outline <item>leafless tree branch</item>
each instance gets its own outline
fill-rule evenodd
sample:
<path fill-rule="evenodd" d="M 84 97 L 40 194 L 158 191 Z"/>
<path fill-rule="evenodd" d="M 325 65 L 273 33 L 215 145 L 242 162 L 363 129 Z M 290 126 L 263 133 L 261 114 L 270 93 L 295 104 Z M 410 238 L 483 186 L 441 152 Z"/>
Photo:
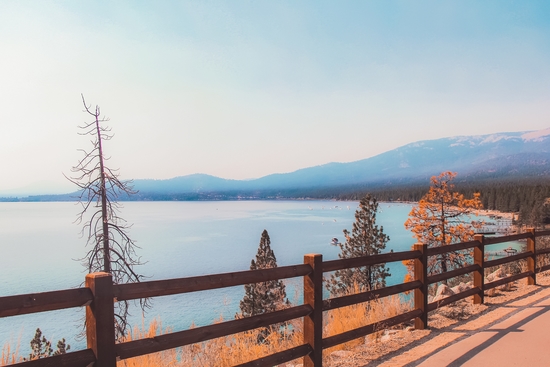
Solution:
<path fill-rule="evenodd" d="M 80 260 L 89 272 L 105 271 L 112 274 L 113 282 L 117 284 L 132 282 L 138 282 L 144 277 L 134 270 L 143 263 L 136 253 L 137 246 L 128 233 L 131 227 L 120 215 L 121 204 L 117 200 L 122 196 L 128 196 L 138 193 L 133 189 L 132 181 L 123 181 L 119 179 L 118 170 L 107 167 L 104 162 L 110 158 L 105 156 L 102 143 L 112 139 L 111 127 L 101 125 L 110 119 L 101 116 L 99 105 L 93 108 L 82 97 L 84 112 L 93 117 L 91 121 L 78 126 L 81 130 L 78 135 L 90 136 L 91 150 L 79 149 L 83 156 L 71 170 L 72 176 L 66 178 L 79 188 L 77 198 L 82 208 L 74 223 L 82 224 L 81 236 L 86 237 L 86 245 L 89 249 L 84 257 Z M 129 306 L 128 302 L 124 301 L 116 304 L 115 327 L 118 339 L 124 336 L 128 326 Z M 140 300 L 142 308 L 148 307 L 148 300 Z"/>

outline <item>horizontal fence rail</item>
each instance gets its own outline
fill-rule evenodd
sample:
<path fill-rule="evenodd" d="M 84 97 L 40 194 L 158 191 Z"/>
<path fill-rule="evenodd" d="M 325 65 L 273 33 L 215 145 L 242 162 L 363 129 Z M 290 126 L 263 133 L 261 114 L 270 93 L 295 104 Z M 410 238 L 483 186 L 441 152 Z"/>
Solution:
<path fill-rule="evenodd" d="M 252 270 L 184 278 L 114 285 L 114 292 L 116 300 L 128 300 L 193 292 L 223 288 L 273 280 L 284 279 L 295 277 L 304 276 L 312 272 L 312 268 L 306 264 L 301 265 L 287 266 L 268 269 Z"/>
<path fill-rule="evenodd" d="M 429 248 L 427 250 L 427 255 L 430 256 L 441 254 L 469 249 L 474 247 L 479 246 L 480 243 L 477 241 L 469 241 L 467 242 L 457 243 L 444 246 Z"/>
<path fill-rule="evenodd" d="M 89 305 L 93 300 L 93 295 L 89 288 L 78 288 L 76 289 L 65 290 L 10 296 L 0 298 L 0 317 L 14 316 L 19 315 L 70 308 L 85 306 Z"/>
<path fill-rule="evenodd" d="M 417 251 L 403 251 L 405 252 L 400 252 L 380 254 L 369 256 L 335 260 L 327 261 L 323 262 L 323 271 L 327 272 L 346 269 L 348 268 L 369 266 L 384 263 L 417 259 L 422 255 Z"/>
<path fill-rule="evenodd" d="M 117 345 L 117 353 L 120 358 L 124 359 L 161 351 L 178 347 L 205 341 L 220 337 L 234 334 L 262 327 L 267 327 L 271 325 L 306 316 L 312 313 L 313 309 L 308 305 L 302 305 L 282 310 L 264 314 L 196 328 L 157 336 L 152 338 L 148 338 L 122 343 Z"/>
<path fill-rule="evenodd" d="M 422 283 L 419 281 L 409 282 L 374 290 L 352 295 L 343 296 L 329 299 L 323 301 L 323 311 L 326 311 L 342 307 L 344 307 L 373 300 L 405 292 L 408 292 L 421 287 Z"/>
<path fill-rule="evenodd" d="M 506 242 L 515 241 L 530 238 L 534 235 L 530 232 L 525 232 L 527 233 L 522 233 L 518 234 L 499 237 L 487 237 L 485 240 L 485 244 L 488 245 L 501 243 Z"/>
<path fill-rule="evenodd" d="M 536 249 L 535 242 L 537 237 L 550 236 L 550 230 L 540 231 L 529 229 L 524 233 L 498 237 L 475 236 L 475 240 L 432 248 L 418 243 L 411 251 L 393 252 L 357 258 L 322 261 L 322 255 L 305 255 L 303 264 L 268 269 L 252 270 L 183 278 L 114 285 L 110 274 L 102 273 L 86 275 L 86 287 L 65 290 L 0 297 L 0 318 L 77 307 L 86 307 L 87 349 L 32 361 L 18 363 L 13 366 L 30 367 L 60 366 L 65 367 L 115 367 L 117 361 L 202 342 L 213 339 L 302 318 L 304 322 L 304 344 L 244 363 L 238 366 L 271 366 L 300 358 L 304 358 L 304 367 L 322 367 L 322 350 L 336 346 L 395 325 L 415 320 L 415 328 L 428 327 L 428 313 L 444 306 L 472 296 L 475 303 L 483 303 L 483 292 L 527 277 L 528 284 L 535 284 L 537 272 L 550 270 L 550 264 L 537 265 L 537 260 L 549 259 L 550 249 Z M 142 339 L 118 343 L 114 343 L 113 302 L 202 291 L 296 277 L 304 277 L 304 304 L 291 307 L 277 311 Z M 366 267 L 398 261 L 414 263 L 414 279 L 408 282 L 352 294 L 323 299 L 323 274 L 345 269 Z M 359 304 L 405 292 L 414 292 L 414 309 L 396 316 L 335 335 L 323 337 L 323 312 Z M 428 286 L 467 274 L 473 274 L 473 287 L 456 294 L 428 303 Z M 427 274 L 428 258 L 458 251 L 469 253 L 474 263 L 460 268 L 437 274 Z M 485 246 L 517 240 L 527 240 L 526 251 L 494 260 L 485 260 Z M 521 260 L 526 262 L 526 271 L 486 283 L 484 274 L 487 269 Z"/>

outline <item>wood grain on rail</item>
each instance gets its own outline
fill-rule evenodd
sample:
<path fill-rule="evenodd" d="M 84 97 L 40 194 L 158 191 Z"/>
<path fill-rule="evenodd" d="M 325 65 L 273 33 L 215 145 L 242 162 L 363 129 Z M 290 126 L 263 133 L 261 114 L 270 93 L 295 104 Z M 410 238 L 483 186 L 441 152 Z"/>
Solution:
<path fill-rule="evenodd" d="M 92 292 L 87 288 L 78 288 L 74 289 L 36 293 L 18 295 L 12 296 L 0 297 L 0 317 L 6 317 L 33 313 L 85 306 L 93 300 Z"/>
<path fill-rule="evenodd" d="M 304 276 L 311 272 L 311 267 L 305 263 L 300 265 L 286 266 L 268 269 L 253 270 L 183 278 L 162 280 L 123 284 L 114 286 L 114 293 L 117 300 L 127 300 L 170 295 L 201 291 L 248 284 L 273 280 Z"/>

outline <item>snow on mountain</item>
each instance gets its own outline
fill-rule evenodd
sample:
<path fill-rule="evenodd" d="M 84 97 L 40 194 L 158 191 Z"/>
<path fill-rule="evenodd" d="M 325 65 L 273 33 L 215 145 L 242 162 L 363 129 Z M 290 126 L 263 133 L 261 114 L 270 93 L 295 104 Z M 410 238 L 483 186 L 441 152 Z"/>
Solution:
<path fill-rule="evenodd" d="M 542 141 L 547 138 L 550 134 L 550 128 L 545 129 L 537 131 L 533 131 L 522 134 L 521 137 L 524 141 Z"/>

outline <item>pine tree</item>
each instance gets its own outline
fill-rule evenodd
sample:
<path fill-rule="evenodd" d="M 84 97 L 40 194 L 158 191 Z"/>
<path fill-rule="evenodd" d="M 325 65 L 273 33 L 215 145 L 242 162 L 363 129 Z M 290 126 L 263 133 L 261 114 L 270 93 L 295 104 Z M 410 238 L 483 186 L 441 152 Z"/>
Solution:
<path fill-rule="evenodd" d="M 367 256 L 379 254 L 385 249 L 390 237 L 383 233 L 383 227 L 376 226 L 376 215 L 378 208 L 377 200 L 368 193 L 360 202 L 355 214 L 355 222 L 351 233 L 346 229 L 342 230 L 346 239 L 346 243 L 339 243 L 340 251 L 339 258 L 343 259 Z M 356 286 L 363 290 L 372 290 L 384 287 L 386 277 L 390 276 L 389 269 L 383 264 L 374 265 L 357 268 L 344 269 L 337 271 L 331 277 L 327 285 L 328 290 L 335 295 L 349 293 L 353 291 Z"/>
<path fill-rule="evenodd" d="M 284 283 L 280 280 L 271 280 L 273 281 L 262 282 L 245 285 L 245 294 L 243 299 L 240 303 L 240 308 L 241 312 L 240 317 L 246 317 L 253 316 L 275 311 L 282 308 L 289 303 L 286 297 L 286 292 Z M 277 263 L 276 258 L 273 251 L 270 246 L 270 239 L 267 230 L 264 230 L 262 234 L 255 260 L 253 259 L 251 262 L 250 270 L 277 268 Z"/>
<path fill-rule="evenodd" d="M 65 354 L 70 349 L 70 345 L 67 345 L 65 339 L 59 340 L 57 344 L 57 349 L 54 353 L 52 346 L 52 342 L 42 335 L 42 331 L 38 327 L 33 338 L 30 343 L 31 351 L 28 358 L 23 358 L 24 361 L 28 361 L 45 358 L 58 355 Z"/>

